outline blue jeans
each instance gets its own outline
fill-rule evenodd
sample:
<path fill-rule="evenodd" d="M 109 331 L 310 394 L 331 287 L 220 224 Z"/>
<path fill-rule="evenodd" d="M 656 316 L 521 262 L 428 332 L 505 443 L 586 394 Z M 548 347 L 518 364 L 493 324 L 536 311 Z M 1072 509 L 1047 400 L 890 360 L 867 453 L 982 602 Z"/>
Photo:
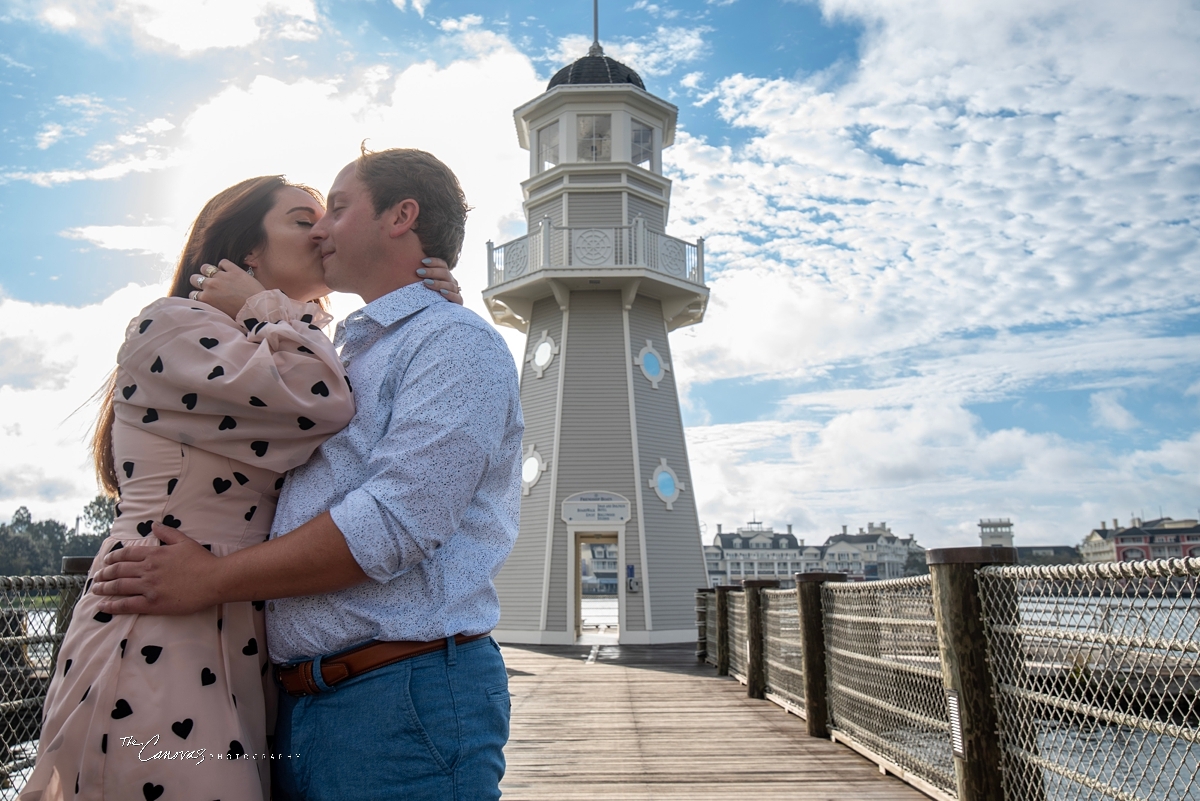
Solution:
<path fill-rule="evenodd" d="M 373 801 L 393 798 L 408 801 L 477 801 L 500 798 L 499 784 L 505 769 L 503 749 L 509 734 L 510 701 L 505 667 L 496 643 L 489 637 L 456 646 L 450 639 L 448 649 L 405 660 L 345 681 L 317 695 L 295 698 L 281 691 L 274 747 L 273 794 L 275 801 Z"/>

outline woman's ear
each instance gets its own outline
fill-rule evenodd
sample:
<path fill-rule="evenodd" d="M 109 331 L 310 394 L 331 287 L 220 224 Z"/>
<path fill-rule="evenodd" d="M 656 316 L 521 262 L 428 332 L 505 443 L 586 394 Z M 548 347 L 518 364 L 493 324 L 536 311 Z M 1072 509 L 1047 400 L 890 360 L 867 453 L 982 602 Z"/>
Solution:
<path fill-rule="evenodd" d="M 256 269 L 260 267 L 261 248 L 257 248 L 246 255 L 242 262 L 243 266 L 254 268 Z"/>

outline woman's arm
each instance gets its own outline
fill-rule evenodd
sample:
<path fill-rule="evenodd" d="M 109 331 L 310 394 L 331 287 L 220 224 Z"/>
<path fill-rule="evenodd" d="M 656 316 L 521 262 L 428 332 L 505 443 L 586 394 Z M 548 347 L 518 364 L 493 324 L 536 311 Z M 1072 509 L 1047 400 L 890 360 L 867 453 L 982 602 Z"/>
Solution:
<path fill-rule="evenodd" d="M 239 311 L 236 321 L 208 304 L 168 297 L 149 305 L 129 326 L 126 341 L 119 352 L 115 408 L 118 419 L 149 432 L 241 461 L 281 472 L 305 462 L 320 443 L 347 424 L 355 412 L 351 388 L 335 349 L 320 328 L 330 317 L 314 303 L 300 304 L 275 291 L 258 292 Z"/>

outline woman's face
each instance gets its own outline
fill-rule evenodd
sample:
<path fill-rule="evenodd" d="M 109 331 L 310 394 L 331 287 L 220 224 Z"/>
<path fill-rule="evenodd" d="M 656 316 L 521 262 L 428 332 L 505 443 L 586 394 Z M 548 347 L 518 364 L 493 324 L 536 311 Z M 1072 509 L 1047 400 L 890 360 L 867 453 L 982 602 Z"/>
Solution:
<path fill-rule="evenodd" d="M 276 192 L 276 202 L 262 220 L 267 240 L 246 257 L 245 263 L 254 268 L 254 277 L 267 289 L 278 289 L 293 300 L 308 301 L 326 295 L 331 290 L 325 285 L 319 246 L 310 237 L 311 227 L 324 215 L 324 208 L 309 193 L 294 187 L 285 187 Z"/>

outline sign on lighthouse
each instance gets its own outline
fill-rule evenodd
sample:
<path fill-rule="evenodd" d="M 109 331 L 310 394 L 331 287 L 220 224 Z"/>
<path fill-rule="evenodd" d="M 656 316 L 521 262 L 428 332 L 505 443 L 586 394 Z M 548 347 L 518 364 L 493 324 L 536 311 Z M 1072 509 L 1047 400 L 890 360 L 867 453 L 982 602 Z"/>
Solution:
<path fill-rule="evenodd" d="M 598 544 L 616 549 L 619 642 L 648 644 L 695 640 L 694 589 L 708 585 L 668 333 L 703 320 L 708 294 L 703 275 L 703 241 L 686 242 L 665 233 L 672 183 L 662 175 L 661 152 L 674 141 L 677 107 L 647 92 L 637 72 L 605 55 L 595 40 L 588 54 L 556 73 L 544 93 L 514 111 L 519 144 L 530 152 L 530 177 L 522 183 L 528 234 L 501 246 L 488 245 L 488 286 L 483 296 L 494 321 L 528 334 L 521 372 L 521 399 L 525 420 L 520 531 L 514 550 L 496 580 L 503 613 L 495 634 L 501 642 L 573 644 L 580 634 L 583 550 Z"/>

